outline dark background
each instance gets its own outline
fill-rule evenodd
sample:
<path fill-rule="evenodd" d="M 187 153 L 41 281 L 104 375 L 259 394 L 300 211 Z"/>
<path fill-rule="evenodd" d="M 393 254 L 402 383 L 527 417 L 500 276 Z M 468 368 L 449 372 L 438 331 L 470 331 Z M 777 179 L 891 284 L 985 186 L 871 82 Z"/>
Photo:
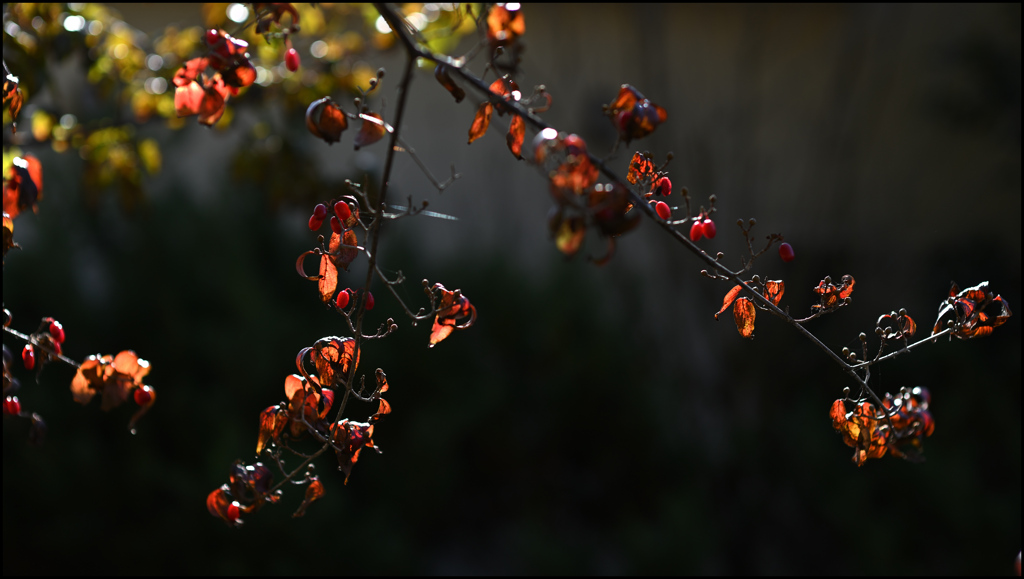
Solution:
<path fill-rule="evenodd" d="M 394 317 L 402 331 L 366 347 L 360 369 L 387 371 L 393 412 L 374 433 L 383 454 L 363 454 L 347 486 L 327 455 L 316 462 L 328 494 L 301 519 L 289 518 L 303 491 L 294 487 L 235 531 L 207 513 L 204 502 L 237 458 L 251 462 L 259 411 L 279 401 L 296 352 L 324 335 L 345 334 L 342 319 L 320 307 L 313 284 L 294 275 L 294 259 L 314 243 L 305 223 L 313 203 L 338 195 L 340 179 L 380 174 L 385 145 L 352 152 L 348 134 L 332 148 L 307 136 L 300 110 L 248 105 L 242 97 L 230 129 L 142 127 L 163 146 L 164 172 L 146 182 L 144 202 L 129 211 L 110 193 L 86 203 L 77 155 L 35 146 L 46 172 L 41 211 L 18 218 L 14 237 L 22 246 L 4 270 L 4 303 L 23 332 L 47 314 L 63 321 L 71 358 L 132 348 L 151 362 L 159 400 L 134 437 L 125 428 L 131 410 L 78 406 L 69 397 L 70 368 L 47 367 L 38 386 L 22 370 L 22 405 L 43 415 L 51 427 L 45 447 L 28 447 L 25 422 L 4 418 L 4 573 L 318 573 L 638 573 L 1009 574 L 1020 545 L 1020 323 L 1015 316 L 989 338 L 924 347 L 873 372 L 882 391 L 928 386 L 937 427 L 921 465 L 886 457 L 858 468 L 828 419 L 828 407 L 851 382 L 821 352 L 786 326 L 763 315 L 752 342 L 712 317 L 729 286 L 697 275 L 703 265 L 648 222 L 621 239 L 617 256 L 604 268 L 558 254 L 545 229 L 549 198 L 543 176 L 508 154 L 499 117 L 483 139 L 465 146 L 473 104 L 456 105 L 425 70 L 414 79 L 405 137 L 439 175 L 453 162 L 465 178 L 439 196 L 407 158 L 395 167 L 396 203 L 410 195 L 460 220 L 412 219 L 389 223 L 382 236 L 382 265 L 411 279 L 403 293 L 416 304 L 422 277 L 464 290 L 480 313 L 478 324 L 428 351 L 428 326 L 412 327 L 380 286 L 370 323 Z M 669 121 L 635 148 L 676 155 L 668 171 L 699 200 L 718 195 L 718 238 L 700 245 L 737 263 L 742 239 L 732 222 L 756 215 L 759 233 L 783 232 L 798 256 L 790 265 L 766 254 L 754 272 L 787 282 L 783 306 L 806 313 L 818 279 L 850 273 L 858 282 L 851 306 L 807 325 L 830 347 L 854 346 L 879 315 L 904 306 L 926 331 L 952 279 L 964 287 L 983 281 L 1020 309 L 1020 6 L 712 6 L 529 5 L 521 86 L 544 83 L 556 101 L 546 120 L 583 137 L 598 155 L 610 151 L 616 135 L 599 110 L 628 81 L 669 111 Z M 289 159 L 247 176 L 235 159 L 258 146 L 251 127 L 269 119 Z M 172 19 L 199 25 L 200 15 L 125 6 L 125 20 L 147 31 Z M 372 57 L 389 70 L 384 95 L 392 112 L 401 53 Z M 361 284 L 363 257 L 341 284 Z M 624 172 L 632 149 L 620 149 L 612 164 Z M 373 409 L 354 403 L 348 416 L 363 420 Z M 309 191 L 307 171 L 331 186 Z M 284 199 L 269 189 L 293 181 Z M 592 239 L 584 254 L 604 249 Z"/>

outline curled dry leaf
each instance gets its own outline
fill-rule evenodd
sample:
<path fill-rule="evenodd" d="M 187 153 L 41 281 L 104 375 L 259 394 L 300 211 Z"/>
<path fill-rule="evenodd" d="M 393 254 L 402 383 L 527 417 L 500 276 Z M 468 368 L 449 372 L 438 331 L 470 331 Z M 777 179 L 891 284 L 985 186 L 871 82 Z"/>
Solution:
<path fill-rule="evenodd" d="M 908 314 L 901 315 L 894 311 L 889 314 L 885 314 L 879 317 L 876 323 L 876 327 L 882 329 L 889 328 L 890 331 L 883 336 L 887 339 L 898 339 L 913 336 L 916 332 L 916 323 Z"/>
<path fill-rule="evenodd" d="M 342 338 L 330 336 L 319 340 L 314 344 L 311 356 L 319 377 L 319 383 L 326 387 L 337 385 L 343 386 L 353 360 L 357 368 L 360 356 L 355 351 L 355 344 L 353 338 Z"/>
<path fill-rule="evenodd" d="M 632 184 L 637 184 L 650 177 L 655 176 L 655 166 L 650 154 L 636 151 L 631 159 L 627 175 L 627 180 Z"/>
<path fill-rule="evenodd" d="M 632 207 L 628 190 L 618 183 L 596 184 L 586 192 L 587 204 L 591 212 L 594 223 L 602 235 L 610 237 L 617 237 L 631 230 L 637 226 L 641 218 L 639 212 L 631 212 Z"/>
<path fill-rule="evenodd" d="M 987 281 L 961 291 L 956 283 L 952 282 L 947 300 L 940 305 L 939 313 L 931 334 L 939 333 L 943 327 L 943 319 L 949 314 L 953 313 L 953 322 L 952 335 L 962 339 L 967 339 L 989 335 L 1012 315 L 1008 303 L 1000 296 L 989 290 Z"/>
<path fill-rule="evenodd" d="M 340 469 L 345 473 L 345 483 L 346 485 L 353 466 L 358 460 L 362 448 L 369 448 L 381 453 L 380 449 L 374 444 L 372 439 L 374 424 L 356 422 L 345 419 L 332 425 L 330 430 L 331 441 L 334 446 Z"/>
<path fill-rule="evenodd" d="M 358 255 L 358 240 L 354 231 L 350 229 L 346 229 L 342 234 L 332 233 L 329 245 L 330 258 L 335 266 L 347 271 L 350 264 Z"/>
<path fill-rule="evenodd" d="M 737 329 L 741 336 L 745 338 L 753 338 L 754 325 L 756 314 L 756 309 L 753 303 L 747 298 L 741 297 L 736 299 L 733 305 L 734 317 Z"/>
<path fill-rule="evenodd" d="M 348 116 L 328 96 L 312 102 L 307 109 L 305 120 L 307 128 L 313 135 L 330 144 L 340 141 L 341 133 L 348 128 Z"/>
<path fill-rule="evenodd" d="M 434 293 L 440 295 L 437 311 L 431 332 L 429 344 L 431 348 L 449 336 L 453 330 L 470 328 L 476 320 L 476 310 L 467 297 L 456 292 L 446 290 L 442 284 L 435 284 L 432 289 Z"/>
<path fill-rule="evenodd" d="M 522 117 L 516 115 L 511 119 L 509 131 L 506 137 L 507 143 L 510 150 L 517 159 L 522 160 L 523 158 L 521 153 L 525 135 L 525 122 Z"/>
<path fill-rule="evenodd" d="M 287 425 L 289 417 L 286 405 L 276 405 L 266 408 L 260 415 L 260 420 L 259 433 L 256 451 L 256 455 L 259 455 L 271 440 L 277 441 Z"/>
<path fill-rule="evenodd" d="M 743 288 L 743 285 L 735 285 L 726 295 L 723 300 L 723 303 L 720 310 L 715 315 L 716 322 L 718 320 L 720 315 L 726 311 L 733 303 Z"/>
<path fill-rule="evenodd" d="M 823 280 L 812 290 L 820 296 L 819 304 L 811 305 L 812 309 L 819 310 L 830 310 L 842 306 L 846 298 L 850 297 L 854 288 L 855 282 L 853 275 L 843 275 L 841 285 L 837 287 L 829 281 Z"/>
<path fill-rule="evenodd" d="M 479 106 L 468 134 L 468 144 L 470 144 L 484 135 L 489 127 L 490 120 L 493 110 L 493 105 L 489 102 L 485 102 Z"/>
<path fill-rule="evenodd" d="M 571 257 L 577 253 L 585 237 L 586 227 L 584 218 L 580 216 L 565 217 L 560 207 L 554 207 L 555 213 L 549 221 L 549 229 L 555 240 L 556 246 L 565 256 Z"/>
<path fill-rule="evenodd" d="M 386 132 L 391 132 L 391 128 L 384 123 L 381 116 L 375 113 L 370 112 L 368 113 L 362 113 L 358 116 L 363 122 L 359 131 L 354 140 L 354 148 L 357 150 L 361 147 L 372 144 L 380 140 Z"/>
<path fill-rule="evenodd" d="M 332 258 L 329 254 L 323 254 L 320 261 L 319 274 L 317 278 L 320 297 L 323 303 L 330 305 L 337 286 L 337 269 Z M 333 234 L 332 239 L 340 236 Z"/>
<path fill-rule="evenodd" d="M 610 104 L 605 106 L 604 110 L 618 130 L 620 139 L 628 142 L 634 139 L 643 138 L 655 130 L 659 125 L 667 120 L 667 113 L 665 109 L 653 103 L 642 95 L 639 91 L 630 85 L 625 84 L 620 87 L 618 95 Z"/>
<path fill-rule="evenodd" d="M 98 392 L 102 398 L 101 410 L 108 411 L 124 403 L 133 389 L 143 387 L 143 380 L 150 370 L 150 363 L 140 358 L 132 351 L 127 350 L 119 353 L 116 357 L 93 355 L 88 357 L 79 367 L 71 383 L 70 389 L 74 400 L 84 405 L 89 403 Z M 149 401 L 135 412 L 129 423 L 129 428 L 133 428 L 138 419 L 154 405 L 156 398 L 156 390 L 148 387 Z"/>
<path fill-rule="evenodd" d="M 324 486 L 316 476 L 310 478 L 310 482 L 306 489 L 304 499 L 298 508 L 292 516 L 295 517 L 303 517 L 307 509 L 312 502 L 324 496 L 325 492 Z"/>
<path fill-rule="evenodd" d="M 774 280 L 765 282 L 764 287 L 764 296 L 777 307 L 780 302 L 785 290 L 785 285 L 783 281 L 779 280 Z"/>
<path fill-rule="evenodd" d="M 460 87 L 455 84 L 448 73 L 448 66 L 439 63 L 435 69 L 435 77 L 438 81 L 455 99 L 456 103 L 461 102 L 465 96 L 465 91 Z"/>

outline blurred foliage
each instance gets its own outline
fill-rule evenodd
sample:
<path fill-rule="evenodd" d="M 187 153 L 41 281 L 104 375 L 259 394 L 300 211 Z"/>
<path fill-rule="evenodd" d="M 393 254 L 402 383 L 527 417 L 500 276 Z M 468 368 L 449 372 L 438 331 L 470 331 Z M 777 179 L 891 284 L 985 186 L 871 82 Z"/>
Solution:
<path fill-rule="evenodd" d="M 135 206 L 142 197 L 142 174 L 157 174 L 161 166 L 158 141 L 140 137 L 138 128 L 158 121 L 175 130 L 185 126 L 186 119 L 175 116 L 173 75 L 184 62 L 207 52 L 203 28 L 168 26 L 153 39 L 124 22 L 114 6 L 88 3 L 9 3 L 3 17 L 5 63 L 18 78 L 30 118 L 10 144 L 5 135 L 5 146 L 48 141 L 56 153 L 75 148 L 85 162 L 85 179 L 92 197 L 113 187 L 127 209 Z M 294 4 L 300 19 L 299 33 L 290 35 L 290 15 L 263 34 L 256 33 L 255 19 L 271 10 L 255 13 L 254 5 L 207 3 L 199 6 L 206 28 L 219 29 L 249 43 L 249 56 L 257 71 L 256 85 L 243 89 L 214 127 L 223 130 L 232 125 L 236 106 L 256 110 L 259 117 L 272 117 L 271 108 L 290 112 L 303 109 L 311 102 L 328 94 L 340 102 L 365 93 L 378 72 L 368 62 L 374 54 L 393 49 L 393 36 L 369 3 Z M 400 9 L 416 25 L 425 41 L 433 50 L 449 51 L 466 35 L 476 30 L 474 5 L 410 3 Z M 249 141 L 238 148 L 238 174 L 259 180 L 267 161 Z M 301 53 L 301 68 L 294 73 L 287 70 L 283 58 L 287 43 Z M 70 93 L 72 80 L 53 76 L 81 74 L 88 80 L 87 94 Z M 48 90 L 51 97 L 40 103 L 32 98 Z M 5 108 L 4 126 L 13 120 Z"/>

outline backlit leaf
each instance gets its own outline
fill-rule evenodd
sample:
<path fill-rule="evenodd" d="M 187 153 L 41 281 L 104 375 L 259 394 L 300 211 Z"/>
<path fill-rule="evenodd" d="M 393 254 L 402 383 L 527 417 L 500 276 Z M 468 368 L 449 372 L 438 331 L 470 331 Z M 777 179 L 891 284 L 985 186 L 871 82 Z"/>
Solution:
<path fill-rule="evenodd" d="M 324 496 L 325 493 L 324 486 L 316 476 L 312 477 L 310 482 L 306 489 L 304 499 L 298 508 L 292 516 L 295 517 L 303 517 L 307 509 L 312 502 Z"/>
<path fill-rule="evenodd" d="M 456 103 L 461 102 L 465 96 L 465 91 L 460 87 L 455 84 L 448 73 L 447 66 L 439 63 L 435 69 L 435 77 L 438 81 L 455 99 Z"/>
<path fill-rule="evenodd" d="M 648 156 L 638 151 L 633 156 L 630 163 L 627 175 L 627 180 L 632 184 L 637 184 L 649 177 L 654 175 L 655 169 L 654 163 L 649 154 Z"/>
<path fill-rule="evenodd" d="M 256 451 L 257 456 L 261 453 L 269 441 L 278 439 L 284 430 L 288 423 L 288 410 L 280 405 L 275 405 L 267 408 L 261 413 L 259 421 L 260 423 L 258 439 Z"/>
<path fill-rule="evenodd" d="M 481 104 L 476 113 L 473 122 L 469 131 L 469 135 L 468 144 L 470 144 L 484 135 L 489 127 L 490 120 L 493 109 L 493 106 L 489 101 Z"/>
<path fill-rule="evenodd" d="M 486 35 L 492 46 L 504 46 L 513 42 L 520 36 L 525 33 L 525 20 L 521 9 L 512 11 L 501 5 L 492 5 L 486 19 Z"/>
<path fill-rule="evenodd" d="M 449 336 L 454 329 L 466 329 L 473 325 L 476 319 L 476 310 L 466 296 L 447 290 L 440 284 L 435 284 L 432 289 L 434 293 L 440 296 L 429 342 L 431 348 Z"/>
<path fill-rule="evenodd" d="M 338 267 L 346 271 L 353 260 L 355 260 L 359 253 L 357 236 L 352 229 L 347 229 L 340 235 L 333 232 L 330 240 L 329 249 L 334 264 Z"/>
<path fill-rule="evenodd" d="M 321 256 L 320 262 L 318 287 L 322 302 L 326 304 L 330 304 L 337 286 L 337 269 L 332 260 L 330 255 L 326 254 Z M 332 239 L 340 236 L 333 234 Z"/>
<path fill-rule="evenodd" d="M 720 315 L 726 311 L 733 303 L 743 289 L 743 285 L 736 285 L 726 294 L 723 300 L 722 306 L 719 311 L 715 315 L 715 319 L 718 320 Z"/>
<path fill-rule="evenodd" d="M 336 385 L 343 385 L 349 371 L 349 367 L 353 360 L 355 345 L 353 338 L 326 337 L 319 340 L 314 344 L 311 356 L 320 379 L 320 384 L 327 388 Z M 355 365 L 358 366 L 359 357 L 355 355 Z"/>
<path fill-rule="evenodd" d="M 375 446 L 372 439 L 374 424 L 356 422 L 345 419 L 332 425 L 330 431 L 332 444 L 334 445 L 340 469 L 345 473 L 345 485 L 350 475 L 352 467 L 358 460 L 362 448 L 370 448 L 380 453 L 379 448 Z"/>
<path fill-rule="evenodd" d="M 11 74 L 4 63 L 4 69 L 5 77 L 3 83 L 3 104 L 8 107 L 12 122 L 12 134 L 16 134 L 16 123 L 24 98 L 19 86 L 19 78 Z"/>
<path fill-rule="evenodd" d="M 387 131 L 385 124 L 380 115 L 370 112 L 362 113 L 359 116 L 363 121 L 359 132 L 354 139 L 354 148 L 357 150 L 362 147 L 372 144 L 380 140 Z"/>
<path fill-rule="evenodd" d="M 330 144 L 340 141 L 341 133 L 348 128 L 348 117 L 329 97 L 325 97 L 310 104 L 307 110 L 305 119 L 307 128 L 312 134 Z"/>
<path fill-rule="evenodd" d="M 754 327 L 754 323 L 756 315 L 756 309 L 753 303 L 747 298 L 740 297 L 735 300 L 733 307 L 735 323 L 738 331 L 742 337 L 749 338 L 753 338 Z"/>
<path fill-rule="evenodd" d="M 515 115 L 511 119 L 509 131 L 506 138 L 509 149 L 514 154 L 517 159 L 522 160 L 522 156 L 521 151 L 525 136 L 525 123 L 522 117 Z"/>
<path fill-rule="evenodd" d="M 585 224 L 585 220 L 579 216 L 575 216 L 568 218 L 559 220 L 556 229 L 553 233 L 555 240 L 556 246 L 566 257 L 571 257 L 577 253 L 584 239 L 586 231 Z"/>
<path fill-rule="evenodd" d="M 785 286 L 783 281 L 779 280 L 773 281 L 766 281 L 764 285 L 764 296 L 777 307 L 785 291 Z"/>

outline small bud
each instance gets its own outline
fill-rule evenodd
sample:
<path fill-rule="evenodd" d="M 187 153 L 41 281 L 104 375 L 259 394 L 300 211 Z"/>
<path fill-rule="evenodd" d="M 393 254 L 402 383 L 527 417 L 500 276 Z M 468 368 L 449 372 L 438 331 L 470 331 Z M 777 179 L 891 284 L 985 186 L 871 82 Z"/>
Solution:
<path fill-rule="evenodd" d="M 884 332 L 881 327 L 876 327 L 875 331 L 876 335 L 881 336 Z"/>
<path fill-rule="evenodd" d="M 852 362 L 856 361 L 857 358 L 856 353 L 851 352 L 849 356 L 849 360 Z"/>
<path fill-rule="evenodd" d="M 842 350 L 842 352 L 843 356 L 847 357 L 849 356 L 851 352 L 849 348 L 848 347 L 844 347 Z"/>
<path fill-rule="evenodd" d="M 903 308 L 902 307 L 899 311 L 899 316 L 901 317 L 905 317 L 907 314 L 907 310 Z"/>
<path fill-rule="evenodd" d="M 759 275 L 755 275 L 757 274 L 753 275 L 751 279 L 753 283 L 760 283 L 760 280 Z"/>
<path fill-rule="evenodd" d="M 851 304 L 852 303 L 852 299 L 851 297 L 848 297 L 844 298 L 844 304 L 847 305 Z"/>
<path fill-rule="evenodd" d="M 887 326 L 884 331 L 885 334 L 891 334 L 892 332 L 892 328 L 889 326 Z"/>
<path fill-rule="evenodd" d="M 751 227 L 753 227 L 755 224 L 756 226 L 756 219 L 754 218 L 750 218 L 748 222 Z"/>
<path fill-rule="evenodd" d="M 666 160 L 669 161 L 673 160 L 674 156 L 673 151 L 672 153 L 671 151 L 666 154 Z"/>
<path fill-rule="evenodd" d="M 859 335 L 859 339 L 863 342 L 866 341 L 867 337 L 865 333 L 861 332 Z"/>
<path fill-rule="evenodd" d="M 738 226 L 742 228 L 744 224 L 743 220 L 742 219 L 738 219 L 736 223 L 737 225 Z"/>
<path fill-rule="evenodd" d="M 712 204 L 714 204 L 717 200 L 717 196 L 714 194 L 712 194 L 709 198 L 709 202 Z"/>
<path fill-rule="evenodd" d="M 946 323 L 947 328 L 952 328 L 954 325 L 954 321 L 952 320 L 947 320 L 947 325 Z"/>
<path fill-rule="evenodd" d="M 377 70 L 376 75 L 378 79 L 383 79 L 386 73 L 385 69 L 382 67 Z"/>
<path fill-rule="evenodd" d="M 823 281 L 826 283 L 824 284 L 831 284 L 832 282 L 832 281 L 830 276 L 826 276 Z"/>
<path fill-rule="evenodd" d="M 724 253 L 722 252 L 718 252 L 716 256 L 716 260 L 720 260 L 724 257 Z"/>
<path fill-rule="evenodd" d="M 843 392 L 844 398 L 848 398 L 850 393 L 850 388 L 848 387 L 844 387 Z"/>

